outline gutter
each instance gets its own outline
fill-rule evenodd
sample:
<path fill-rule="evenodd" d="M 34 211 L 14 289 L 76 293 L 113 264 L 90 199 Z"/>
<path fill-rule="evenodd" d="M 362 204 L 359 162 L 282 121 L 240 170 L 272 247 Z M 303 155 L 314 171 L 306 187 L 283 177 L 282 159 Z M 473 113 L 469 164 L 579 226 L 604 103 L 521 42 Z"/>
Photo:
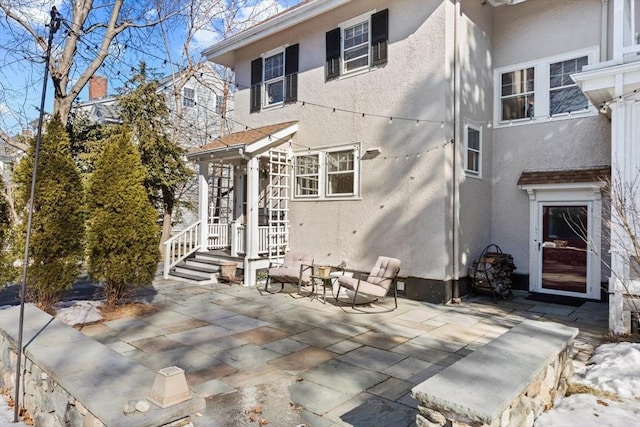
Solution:
<path fill-rule="evenodd" d="M 215 62 L 214 58 L 218 57 L 253 43 L 264 38 L 290 28 L 296 25 L 350 2 L 351 0 L 312 0 L 297 6 L 295 6 L 246 30 L 231 36 L 203 50 L 202 54 L 210 61 Z"/>

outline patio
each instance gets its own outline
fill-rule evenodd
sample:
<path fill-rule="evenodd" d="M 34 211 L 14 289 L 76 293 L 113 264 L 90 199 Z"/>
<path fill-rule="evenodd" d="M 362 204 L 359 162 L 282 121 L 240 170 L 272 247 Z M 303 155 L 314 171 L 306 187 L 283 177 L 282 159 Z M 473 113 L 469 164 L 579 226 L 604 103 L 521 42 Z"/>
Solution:
<path fill-rule="evenodd" d="M 280 294 L 261 293 L 259 289 L 223 284 L 199 286 L 159 278 L 140 295 L 140 299 L 154 304 L 159 311 L 143 317 L 115 320 L 83 327 L 81 331 L 126 356 L 154 370 L 175 365 L 185 369 L 189 387 L 206 398 L 207 406 L 203 412 L 191 415 L 194 426 L 259 425 L 261 420 L 273 426 L 391 425 L 396 426 L 415 426 L 416 402 L 410 395 L 411 388 L 487 343 L 524 319 L 548 320 L 579 328 L 577 360 L 585 361 L 607 329 L 607 303 L 586 302 L 579 308 L 529 301 L 522 296 L 495 304 L 490 295 L 465 298 L 460 305 L 441 306 L 399 298 L 399 308 L 391 313 L 363 314 L 339 306 L 329 297 L 325 306 L 319 299 L 298 296 L 290 285 Z"/>

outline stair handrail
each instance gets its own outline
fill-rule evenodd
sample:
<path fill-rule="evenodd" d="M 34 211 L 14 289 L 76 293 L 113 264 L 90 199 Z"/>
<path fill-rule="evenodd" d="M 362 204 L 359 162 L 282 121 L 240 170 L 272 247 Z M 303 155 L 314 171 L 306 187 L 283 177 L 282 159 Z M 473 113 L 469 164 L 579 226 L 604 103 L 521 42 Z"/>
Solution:
<path fill-rule="evenodd" d="M 164 246 L 164 254 L 163 261 L 164 265 L 163 272 L 163 278 L 168 279 L 170 269 L 187 257 L 202 247 L 200 230 L 201 226 L 201 222 L 199 219 L 198 221 L 165 241 Z"/>

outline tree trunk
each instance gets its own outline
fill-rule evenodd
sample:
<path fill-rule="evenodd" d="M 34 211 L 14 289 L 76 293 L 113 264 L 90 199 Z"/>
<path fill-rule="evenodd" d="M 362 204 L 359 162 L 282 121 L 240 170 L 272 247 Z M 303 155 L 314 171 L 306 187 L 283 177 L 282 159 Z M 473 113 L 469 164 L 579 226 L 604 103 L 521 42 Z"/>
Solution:
<path fill-rule="evenodd" d="M 172 213 L 167 211 L 164 212 L 163 219 L 162 232 L 159 247 L 160 252 L 163 258 L 164 256 L 164 244 L 171 236 L 171 231 Z"/>

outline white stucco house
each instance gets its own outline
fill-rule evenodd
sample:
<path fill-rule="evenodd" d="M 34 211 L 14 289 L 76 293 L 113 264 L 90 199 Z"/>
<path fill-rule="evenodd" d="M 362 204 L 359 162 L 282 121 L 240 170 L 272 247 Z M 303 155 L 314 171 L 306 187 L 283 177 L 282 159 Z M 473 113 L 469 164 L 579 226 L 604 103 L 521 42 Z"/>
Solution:
<path fill-rule="evenodd" d="M 610 329 L 620 332 L 629 327 L 623 314 L 623 294 L 634 291 L 629 253 L 616 243 L 621 233 L 612 232 L 605 181 L 619 177 L 632 183 L 639 167 L 640 113 L 640 5 L 634 0 L 309 0 L 203 51 L 208 60 L 235 70 L 235 132 L 190 152 L 189 158 L 200 165 L 200 217 L 193 229 L 187 230 L 167 269 L 194 250 L 225 248 L 242 257 L 246 284 L 255 284 L 257 271 L 288 248 L 313 253 L 316 264 L 341 264 L 366 272 L 380 254 L 400 258 L 406 296 L 441 303 L 469 289 L 469 267 L 490 242 L 513 256 L 519 278 L 513 286 L 537 293 L 597 300 L 609 297 L 611 309 Z"/>

